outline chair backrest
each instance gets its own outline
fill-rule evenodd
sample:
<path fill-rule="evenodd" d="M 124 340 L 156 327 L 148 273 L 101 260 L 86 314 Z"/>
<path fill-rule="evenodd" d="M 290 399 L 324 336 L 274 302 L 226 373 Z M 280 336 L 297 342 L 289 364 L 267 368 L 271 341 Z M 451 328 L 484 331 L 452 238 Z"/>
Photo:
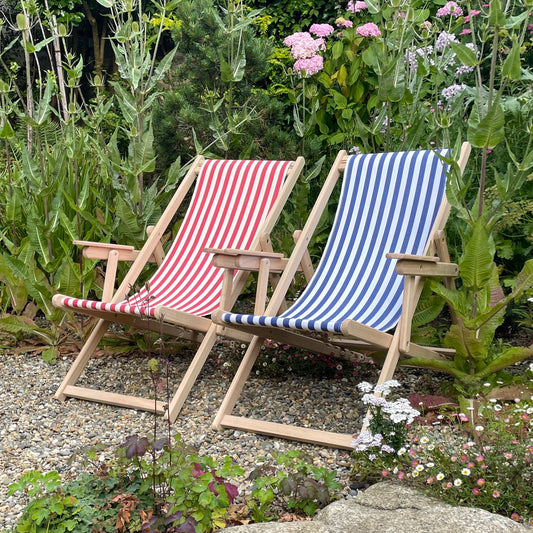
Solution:
<path fill-rule="evenodd" d="M 342 320 L 351 319 L 382 331 L 395 327 L 400 317 L 403 292 L 403 277 L 395 274 L 395 261 L 386 257 L 386 253 L 424 254 L 441 204 L 445 200 L 446 166 L 432 150 L 407 152 L 374 154 L 350 156 L 346 164 L 336 217 L 320 263 L 311 281 L 296 303 L 277 319 L 276 323 L 304 329 L 339 332 Z"/>
<path fill-rule="evenodd" d="M 149 296 L 145 287 L 127 301 L 131 304 L 153 309 L 158 306 L 170 307 L 199 316 L 210 314 L 220 303 L 223 270 L 212 266 L 210 254 L 203 252 L 205 248 L 227 248 L 250 249 L 271 209 L 275 204 L 292 161 L 208 160 L 202 165 L 189 206 L 177 235 L 162 264 L 148 282 Z"/>

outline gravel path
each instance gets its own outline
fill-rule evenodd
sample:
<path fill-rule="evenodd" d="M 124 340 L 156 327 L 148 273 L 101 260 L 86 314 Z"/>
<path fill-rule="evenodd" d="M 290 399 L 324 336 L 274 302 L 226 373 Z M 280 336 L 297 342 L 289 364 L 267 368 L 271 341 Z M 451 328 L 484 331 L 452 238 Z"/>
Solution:
<path fill-rule="evenodd" d="M 68 478 L 82 470 L 83 448 L 103 444 L 111 451 L 130 434 L 150 435 L 153 427 L 153 416 L 147 413 L 72 399 L 60 403 L 52 397 L 71 363 L 71 358 L 63 358 L 54 365 L 47 364 L 37 355 L 0 353 L 1 388 L 0 393 L 0 530 L 12 528 L 25 503 L 20 495 L 7 497 L 7 488 L 25 472 L 38 469 L 44 472 L 56 470 Z M 282 452 L 297 448 L 308 452 L 315 464 L 336 469 L 340 480 L 349 496 L 348 480 L 350 463 L 347 452 L 259 436 L 232 430 L 217 432 L 210 429 L 210 424 L 223 397 L 235 369 L 214 362 L 218 356 L 238 347 L 218 343 L 172 430 L 181 434 L 184 441 L 196 447 L 200 453 L 220 458 L 228 454 L 245 469 L 245 476 L 256 466 L 256 458 L 274 450 Z M 237 409 L 241 413 L 253 411 L 255 417 L 262 417 L 281 422 L 303 421 L 317 428 L 347 432 L 358 431 L 363 410 L 355 385 L 362 378 L 312 379 L 288 374 L 282 379 L 265 376 L 253 376 Z M 151 388 L 146 368 L 148 356 L 99 357 L 90 362 L 83 384 L 100 383 L 100 387 L 119 392 L 149 395 Z M 189 362 L 192 355 L 186 351 L 173 359 L 171 366 L 174 384 Z M 367 370 L 364 379 L 376 381 L 377 375 L 373 369 Z M 163 429 L 163 421 L 159 417 L 159 423 Z M 248 483 L 243 479 L 241 485 Z"/>

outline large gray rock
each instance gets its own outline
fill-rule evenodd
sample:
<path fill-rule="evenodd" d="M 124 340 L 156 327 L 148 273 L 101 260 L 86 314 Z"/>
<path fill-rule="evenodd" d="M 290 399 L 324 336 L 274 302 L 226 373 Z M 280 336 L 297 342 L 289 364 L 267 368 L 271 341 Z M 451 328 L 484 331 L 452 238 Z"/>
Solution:
<path fill-rule="evenodd" d="M 439 502 L 403 485 L 383 482 L 372 486 L 351 500 L 341 500 L 334 502 L 318 513 L 312 522 L 264 523 L 232 527 L 224 531 L 236 533 L 424 533 L 531 533 L 531 529 L 502 516 L 493 514 L 478 508 L 456 507 Z"/>

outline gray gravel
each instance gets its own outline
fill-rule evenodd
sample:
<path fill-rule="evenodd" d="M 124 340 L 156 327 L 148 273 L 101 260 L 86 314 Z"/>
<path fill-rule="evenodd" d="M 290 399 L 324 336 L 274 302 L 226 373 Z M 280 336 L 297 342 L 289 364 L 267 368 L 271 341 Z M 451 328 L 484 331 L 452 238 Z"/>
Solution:
<path fill-rule="evenodd" d="M 7 487 L 24 473 L 36 469 L 46 472 L 55 469 L 68 480 L 83 470 L 83 450 L 102 443 L 110 453 L 130 434 L 150 435 L 153 427 L 153 414 L 72 399 L 60 403 L 52 397 L 73 360 L 66 357 L 53 366 L 44 362 L 39 355 L 6 353 L 0 353 L 0 530 L 12 528 L 25 503 L 20 495 L 7 497 Z M 230 430 L 219 432 L 210 429 L 210 424 L 220 404 L 235 369 L 220 363 L 221 354 L 227 354 L 229 349 L 240 349 L 232 345 L 218 343 L 172 430 L 181 434 L 185 442 L 196 447 L 200 453 L 220 458 L 228 454 L 245 469 L 245 477 L 240 481 L 242 490 L 249 486 L 246 477 L 256 465 L 257 458 L 275 450 L 281 452 L 297 448 L 307 452 L 315 464 L 336 469 L 346 495 L 350 494 L 348 483 L 350 462 L 347 452 Z M 363 410 L 355 385 L 362 378 L 319 379 L 315 380 L 291 375 L 282 380 L 254 374 L 237 409 L 238 414 L 253 412 L 254 417 L 269 419 L 280 422 L 294 421 L 325 429 L 350 433 L 358 430 Z M 148 356 L 135 355 L 97 358 L 91 361 L 82 382 L 89 386 L 99 383 L 99 387 L 124 393 L 149 395 L 152 388 L 146 369 Z M 178 383 L 180 375 L 189 363 L 191 355 L 186 351 L 172 359 L 172 383 Z M 363 378 L 374 382 L 378 374 L 371 368 Z M 159 418 L 159 426 L 163 428 L 163 420 Z"/>

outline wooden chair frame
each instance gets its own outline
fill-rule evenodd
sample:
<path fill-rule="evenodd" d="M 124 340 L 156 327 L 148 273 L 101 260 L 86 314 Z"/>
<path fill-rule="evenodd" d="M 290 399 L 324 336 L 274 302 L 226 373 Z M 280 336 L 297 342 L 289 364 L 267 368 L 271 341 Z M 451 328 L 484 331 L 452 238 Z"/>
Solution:
<path fill-rule="evenodd" d="M 99 319 L 55 394 L 55 398 L 62 401 L 69 397 L 166 414 L 172 421 L 176 419 L 219 334 L 241 341 L 250 341 L 250 336 L 229 328 L 220 328 L 208 318 L 194 315 L 167 308 L 157 308 L 155 312 L 155 319 L 101 310 L 85 309 L 79 311 Z M 80 387 L 75 385 L 112 321 L 141 329 L 171 335 L 179 335 L 200 345 L 168 407 L 164 402 L 106 391 Z M 203 156 L 197 156 L 156 225 L 149 228 L 147 241 L 141 250 L 137 251 L 131 246 L 80 241 L 74 243 L 85 247 L 84 256 L 88 258 L 106 260 L 107 264 L 102 301 L 120 302 L 135 284 L 147 263 L 154 262 L 160 265 L 164 256 L 161 240 L 173 218 L 193 186 L 205 160 Z M 271 251 L 270 234 L 304 165 L 304 159 L 300 157 L 291 163 L 281 190 L 252 245 L 252 249 Z M 245 270 L 240 270 L 232 277 L 231 290 L 224 291 L 223 302 L 224 306 L 232 306 L 238 297 L 250 272 Z M 133 261 L 131 267 L 118 288 L 114 291 L 118 261 Z M 55 306 L 66 309 L 62 303 L 63 295 L 55 295 L 53 301 Z"/>

